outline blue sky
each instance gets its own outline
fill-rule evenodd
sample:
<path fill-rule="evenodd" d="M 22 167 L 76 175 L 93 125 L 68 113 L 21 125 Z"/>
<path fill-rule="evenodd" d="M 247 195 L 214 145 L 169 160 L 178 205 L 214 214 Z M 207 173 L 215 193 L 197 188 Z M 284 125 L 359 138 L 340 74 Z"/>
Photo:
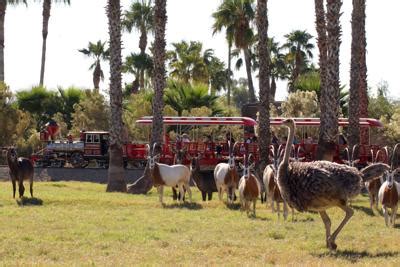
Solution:
<path fill-rule="evenodd" d="M 106 0 L 72 0 L 70 7 L 63 4 L 53 4 L 50 18 L 45 79 L 45 85 L 49 88 L 76 86 L 87 88 L 92 88 L 92 75 L 88 68 L 92 62 L 77 50 L 87 46 L 88 41 L 108 40 L 107 18 L 105 12 Z M 29 88 L 39 82 L 41 46 L 42 5 L 34 2 L 28 6 L 8 7 L 5 24 L 5 80 L 13 91 Z M 400 1 L 396 0 L 375 1 L 369 0 L 367 4 L 367 47 L 368 83 L 373 89 L 382 80 L 388 81 L 390 94 L 396 98 L 400 97 L 400 82 L 398 71 L 398 60 L 397 47 L 400 38 L 395 30 L 398 23 L 398 11 L 400 7 Z M 213 22 L 211 14 L 219 6 L 220 0 L 168 0 L 167 9 L 168 14 L 167 35 L 167 44 L 184 40 L 195 40 L 203 42 L 205 48 L 213 48 L 218 56 L 226 62 L 227 56 L 227 48 L 223 34 L 212 36 L 211 26 Z M 316 37 L 314 21 L 314 0 L 269 0 L 269 34 L 282 43 L 284 35 L 295 29 L 306 30 Z M 340 59 L 341 83 L 349 85 L 349 75 L 351 35 L 350 19 L 351 15 L 351 0 L 345 0 L 342 8 L 343 14 L 341 20 L 343 32 Z M 138 50 L 138 33 L 123 33 L 123 56 Z M 109 67 L 106 63 L 102 65 L 106 78 L 100 87 L 105 90 L 108 86 Z M 286 86 L 281 82 L 278 86 L 277 99 L 283 99 L 286 95 Z M 132 0 L 121 0 L 124 10 L 128 7 Z M 235 77 L 245 77 L 244 70 L 235 73 Z M 126 75 L 124 81 L 132 81 L 133 77 Z M 316 48 L 314 62 L 318 59 Z"/>

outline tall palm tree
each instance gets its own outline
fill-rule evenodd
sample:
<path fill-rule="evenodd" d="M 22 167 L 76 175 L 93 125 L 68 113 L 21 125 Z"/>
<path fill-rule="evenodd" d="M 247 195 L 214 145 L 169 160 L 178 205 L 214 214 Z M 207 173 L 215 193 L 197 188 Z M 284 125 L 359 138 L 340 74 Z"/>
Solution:
<path fill-rule="evenodd" d="M 321 122 L 319 136 L 317 156 L 320 159 L 324 159 L 333 160 L 333 155 L 338 134 L 338 114 L 340 85 L 339 76 L 339 59 L 341 30 L 340 19 L 341 14 L 340 10 L 342 4 L 342 0 L 327 0 L 326 24 L 327 48 L 327 63 L 326 67 L 327 75 L 326 84 L 321 93 L 321 106 L 326 106 L 321 112 Z"/>
<path fill-rule="evenodd" d="M 153 32 L 154 28 L 154 19 L 153 21 L 154 13 L 154 9 L 152 5 L 152 0 L 140 0 L 142 1 L 136 0 L 136 2 L 132 3 L 129 10 L 125 11 L 122 22 L 123 28 L 130 33 L 135 29 L 140 32 L 139 45 L 140 53 L 145 56 L 148 40 L 148 34 Z M 140 78 L 139 83 L 140 89 L 144 89 L 145 77 L 145 69 L 140 69 Z"/>
<path fill-rule="evenodd" d="M 291 64 L 292 72 L 291 77 L 289 83 L 289 92 L 294 92 L 294 86 L 295 81 L 299 75 L 306 69 L 307 65 L 307 59 L 314 57 L 311 50 L 315 47 L 312 43 L 308 42 L 314 37 L 310 34 L 305 31 L 295 30 L 290 33 L 285 35 L 285 37 L 287 40 L 283 46 L 289 50 L 288 55 L 288 59 L 290 66 Z"/>
<path fill-rule="evenodd" d="M 218 32 L 225 28 L 227 33 L 228 45 L 230 40 L 234 41 L 235 46 L 243 51 L 245 60 L 248 83 L 250 98 L 250 102 L 255 102 L 256 100 L 252 77 L 251 60 L 251 56 L 249 47 L 253 40 L 254 34 L 250 24 L 254 21 L 255 14 L 253 6 L 254 0 L 224 0 L 213 15 L 215 21 L 213 26 L 214 32 Z M 228 63 L 228 69 L 230 64 Z"/>
<path fill-rule="evenodd" d="M 269 67 L 271 84 L 270 85 L 270 102 L 274 102 L 277 87 L 276 84 L 276 80 L 281 79 L 287 79 L 288 73 L 288 72 L 285 60 L 285 55 L 281 52 L 282 48 L 283 47 L 279 46 L 279 42 L 275 42 L 273 38 L 269 38 L 268 41 L 268 47 L 270 55 L 270 63 Z"/>
<path fill-rule="evenodd" d="M 270 96 L 270 84 L 269 73 L 270 75 L 269 65 L 270 61 L 268 47 L 268 28 L 267 5 L 267 0 L 257 0 L 257 26 L 259 37 L 258 49 L 259 53 L 259 100 L 260 98 L 259 107 L 259 135 L 258 139 L 260 152 L 261 169 L 265 168 L 269 161 L 270 128 L 269 118 L 270 116 L 269 108 Z"/>
<path fill-rule="evenodd" d="M 124 141 L 121 133 L 123 132 L 122 113 L 122 73 L 121 38 L 121 9 L 120 0 L 108 0 L 107 9 L 108 23 L 110 39 L 110 97 L 111 119 L 110 131 L 109 162 L 107 192 L 117 191 L 120 192 L 126 192 L 126 182 L 124 177 L 123 158 L 122 144 Z"/>
<path fill-rule="evenodd" d="M 126 73 L 130 73 L 132 74 L 136 77 L 132 84 L 132 86 L 130 90 L 131 93 L 137 93 L 140 87 L 139 81 L 141 78 L 141 71 L 144 71 L 143 74 L 147 73 L 147 77 L 152 75 L 153 67 L 153 59 L 149 54 L 145 53 L 144 54 L 140 53 L 132 53 L 126 57 L 123 66 L 123 72 Z M 146 87 L 146 83 L 144 83 L 145 88 Z M 143 86 L 142 89 L 144 88 Z"/>
<path fill-rule="evenodd" d="M 154 52 L 154 75 L 153 80 L 155 95 L 152 103 L 153 113 L 153 117 L 151 139 L 151 147 L 156 141 L 159 145 L 163 140 L 162 136 L 163 132 L 163 117 L 162 113 L 164 108 L 163 95 L 164 89 L 166 85 L 165 74 L 165 61 L 166 47 L 165 32 L 167 20 L 166 7 L 166 0 L 155 0 L 154 15 L 154 27 L 155 31 Z"/>
<path fill-rule="evenodd" d="M 109 49 L 106 48 L 106 42 L 103 42 L 100 40 L 95 43 L 89 42 L 88 46 L 89 47 L 78 50 L 80 52 L 89 57 L 93 57 L 95 59 L 94 63 L 90 66 L 89 70 L 93 69 L 93 80 L 94 88 L 99 90 L 99 86 L 100 80 L 104 80 L 104 75 L 100 65 L 101 60 L 108 60 L 109 58 Z"/>
<path fill-rule="evenodd" d="M 368 93 L 367 74 L 366 55 L 366 45 L 367 47 L 366 38 L 366 30 L 365 26 L 366 14 L 366 0 L 361 0 L 363 1 L 357 0 L 357 9 L 360 14 L 360 31 L 359 46 L 360 60 L 359 64 L 360 72 L 359 81 L 360 117 L 368 117 L 368 106 L 369 102 Z M 367 144 L 369 140 L 369 133 L 367 128 L 364 127 L 360 129 L 361 137 L 360 135 L 360 140 L 362 144 Z"/>
<path fill-rule="evenodd" d="M 27 4 L 26 0 L 0 0 L 0 81 L 5 81 L 4 72 L 4 28 L 5 16 L 7 5 L 7 4 L 16 5 L 20 4 L 22 3 Z"/>
<path fill-rule="evenodd" d="M 43 10 L 42 15 L 43 15 L 42 36 L 43 39 L 42 46 L 41 69 L 40 74 L 40 80 L 39 84 L 43 86 L 44 80 L 45 65 L 46 57 L 46 48 L 48 32 L 48 26 L 50 15 L 52 1 L 56 3 L 59 2 L 65 3 L 69 5 L 70 4 L 70 0 L 43 0 Z"/>

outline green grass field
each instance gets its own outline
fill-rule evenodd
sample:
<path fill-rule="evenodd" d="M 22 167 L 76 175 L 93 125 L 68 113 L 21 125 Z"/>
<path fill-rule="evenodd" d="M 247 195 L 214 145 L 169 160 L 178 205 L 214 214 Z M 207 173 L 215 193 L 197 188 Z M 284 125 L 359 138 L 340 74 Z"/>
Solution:
<path fill-rule="evenodd" d="M 258 203 L 257 218 L 249 218 L 236 207 L 231 209 L 216 199 L 208 203 L 200 202 L 200 192 L 194 190 L 194 204 L 179 205 L 173 202 L 169 195 L 164 198 L 167 204 L 164 208 L 159 203 L 155 189 L 147 196 L 132 195 L 117 193 L 105 193 L 105 185 L 74 182 L 39 182 L 34 184 L 35 201 L 30 201 L 25 205 L 19 205 L 12 197 L 11 182 L 0 182 L 0 265 L 130 265 L 134 264 L 147 265 L 284 265 L 288 264 L 303 265 L 349 265 L 355 263 L 362 265 L 400 265 L 400 229 L 385 228 L 383 216 L 374 216 L 369 212 L 367 196 L 361 196 L 352 203 L 355 210 L 355 215 L 337 238 L 338 252 L 330 253 L 325 247 L 324 228 L 319 215 L 308 213 L 296 213 L 297 221 L 278 221 L 277 216 Z M 344 215 L 339 209 L 330 209 L 329 214 L 333 219 L 332 223 L 335 228 Z M 170 189 L 166 189 L 167 194 L 171 194 Z"/>

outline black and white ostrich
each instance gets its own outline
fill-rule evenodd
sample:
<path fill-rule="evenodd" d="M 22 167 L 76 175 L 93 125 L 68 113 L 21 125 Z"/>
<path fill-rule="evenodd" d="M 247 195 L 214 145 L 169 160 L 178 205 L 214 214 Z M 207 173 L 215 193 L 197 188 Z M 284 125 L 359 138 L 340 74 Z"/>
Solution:
<path fill-rule="evenodd" d="M 277 178 L 278 186 L 283 197 L 288 203 L 292 207 L 302 212 L 307 211 L 314 211 L 319 213 L 324 223 L 326 231 L 326 245 L 331 251 L 337 248 L 335 241 L 339 233 L 352 216 L 354 212 L 349 205 L 349 200 L 357 196 L 360 192 L 363 186 L 364 182 L 377 178 L 391 168 L 387 165 L 382 163 L 375 163 L 359 171 L 356 168 L 327 161 L 303 162 L 289 162 L 289 157 L 291 152 L 295 129 L 295 123 L 293 119 L 287 119 L 282 123 L 289 128 L 289 132 L 284 154 L 284 158 L 280 164 L 278 169 Z M 346 213 L 345 217 L 336 230 L 331 235 L 331 221 L 325 210 L 332 207 L 339 207 Z"/>

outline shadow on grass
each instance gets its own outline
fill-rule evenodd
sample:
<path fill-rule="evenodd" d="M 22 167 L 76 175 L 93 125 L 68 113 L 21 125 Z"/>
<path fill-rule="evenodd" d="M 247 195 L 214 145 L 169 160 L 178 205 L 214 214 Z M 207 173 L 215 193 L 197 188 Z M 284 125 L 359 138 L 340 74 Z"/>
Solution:
<path fill-rule="evenodd" d="M 357 210 L 361 211 L 370 216 L 375 216 L 374 211 L 369 208 L 363 206 L 359 206 L 353 205 L 351 207 L 355 209 L 356 210 Z M 378 211 L 377 211 L 378 213 L 380 212 Z"/>
<path fill-rule="evenodd" d="M 226 207 L 231 210 L 240 210 L 241 206 L 241 204 L 239 203 L 226 203 Z"/>
<path fill-rule="evenodd" d="M 184 203 L 180 204 L 182 203 L 165 204 L 164 203 L 163 208 L 170 209 L 184 209 L 195 210 L 199 210 L 203 208 L 203 206 L 197 203 L 191 202 L 193 203 L 185 202 Z"/>
<path fill-rule="evenodd" d="M 43 200 L 39 198 L 34 197 L 30 198 L 26 197 L 22 197 L 22 198 L 16 200 L 17 204 L 20 206 L 39 206 L 43 205 Z"/>
<path fill-rule="evenodd" d="M 367 251 L 360 251 L 346 250 L 340 251 L 341 250 L 334 252 L 327 252 L 320 254 L 311 254 L 314 256 L 321 258 L 329 257 L 334 258 L 338 258 L 346 260 L 352 263 L 356 263 L 359 260 L 365 258 L 385 258 L 398 256 L 400 252 L 394 251 L 381 252 L 375 253 L 371 253 Z"/>

